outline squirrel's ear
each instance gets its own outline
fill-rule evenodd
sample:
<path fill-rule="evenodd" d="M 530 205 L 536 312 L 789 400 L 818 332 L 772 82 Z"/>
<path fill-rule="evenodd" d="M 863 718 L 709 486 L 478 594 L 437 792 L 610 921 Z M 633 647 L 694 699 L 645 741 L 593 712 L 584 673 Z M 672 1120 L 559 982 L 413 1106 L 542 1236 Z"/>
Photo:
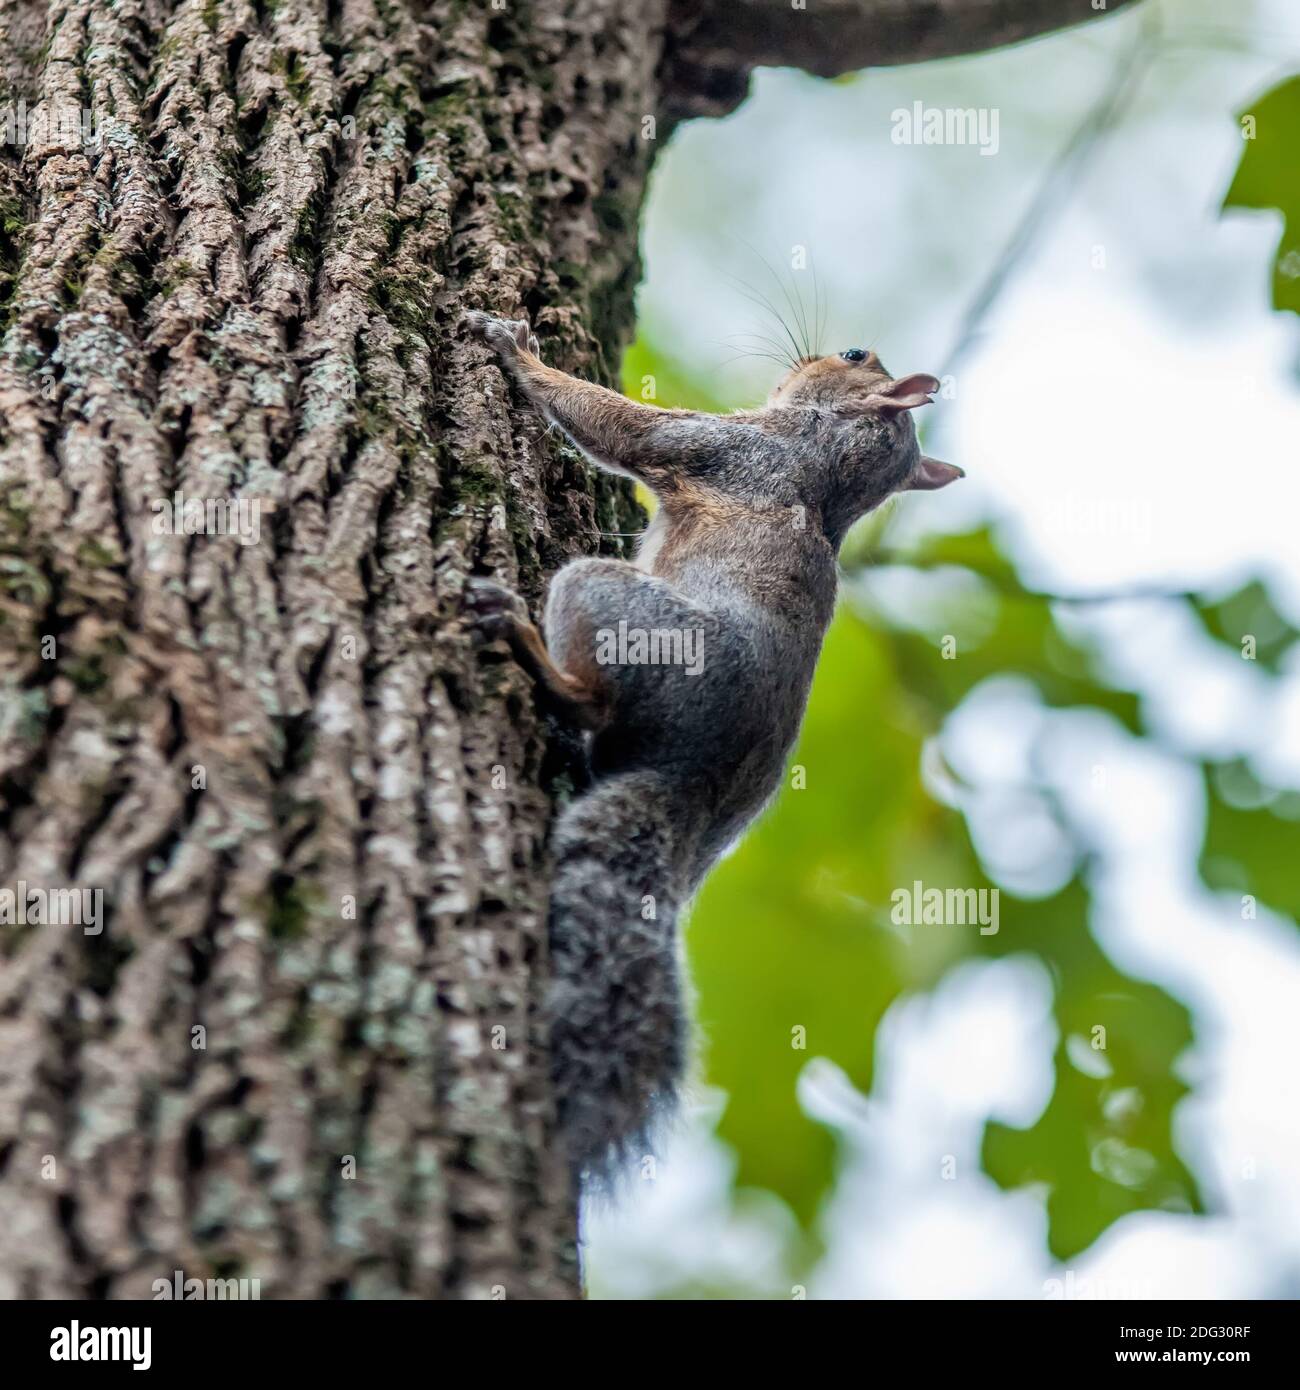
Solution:
<path fill-rule="evenodd" d="M 907 481 L 903 485 L 901 490 L 934 490 L 945 486 L 949 483 L 965 476 L 962 469 L 954 465 L 925 456 L 921 456 Z"/>
<path fill-rule="evenodd" d="M 886 415 L 916 408 L 931 403 L 931 395 L 941 388 L 939 380 L 929 374 L 920 373 L 908 375 L 888 383 L 866 399 L 864 406 L 876 409 Z"/>

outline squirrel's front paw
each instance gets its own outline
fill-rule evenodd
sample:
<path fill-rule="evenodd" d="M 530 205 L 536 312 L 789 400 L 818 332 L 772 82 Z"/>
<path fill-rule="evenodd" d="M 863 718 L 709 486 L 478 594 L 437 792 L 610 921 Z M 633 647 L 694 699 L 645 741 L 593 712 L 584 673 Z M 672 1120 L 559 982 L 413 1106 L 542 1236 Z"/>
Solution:
<path fill-rule="evenodd" d="M 467 580 L 464 597 L 465 606 L 478 630 L 489 639 L 506 635 L 513 624 L 529 622 L 528 610 L 522 598 L 509 589 L 492 580 L 475 576 Z"/>
<path fill-rule="evenodd" d="M 486 343 L 502 357 L 511 357 L 521 350 L 537 356 L 540 345 L 526 320 L 508 320 L 476 310 L 466 312 L 464 320 L 471 333 Z"/>

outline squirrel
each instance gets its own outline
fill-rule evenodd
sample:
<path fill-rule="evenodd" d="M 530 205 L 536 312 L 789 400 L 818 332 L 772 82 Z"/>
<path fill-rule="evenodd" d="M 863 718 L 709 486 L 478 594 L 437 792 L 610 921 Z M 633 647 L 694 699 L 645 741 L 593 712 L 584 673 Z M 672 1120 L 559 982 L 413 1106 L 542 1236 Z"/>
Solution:
<path fill-rule="evenodd" d="M 962 469 L 921 455 L 909 412 L 929 402 L 941 383 L 927 373 L 892 378 L 870 349 L 797 359 L 761 409 L 722 415 L 642 404 L 543 364 L 528 323 L 471 310 L 466 320 L 535 409 L 599 468 L 643 482 L 660 503 L 633 562 L 585 557 L 566 564 L 550 581 L 541 636 L 520 597 L 489 579 L 468 580 L 466 599 L 479 630 L 506 640 L 516 660 L 590 737 L 591 787 L 560 812 L 552 837 L 553 871 L 548 926 L 552 981 L 548 1009 L 552 1075 L 562 1139 L 576 1181 L 606 1185 L 647 1149 L 676 1098 L 686 1067 L 688 1040 L 677 919 L 708 871 L 776 793 L 796 738 L 837 593 L 837 551 L 852 523 L 898 491 L 938 489 L 963 476 Z"/>

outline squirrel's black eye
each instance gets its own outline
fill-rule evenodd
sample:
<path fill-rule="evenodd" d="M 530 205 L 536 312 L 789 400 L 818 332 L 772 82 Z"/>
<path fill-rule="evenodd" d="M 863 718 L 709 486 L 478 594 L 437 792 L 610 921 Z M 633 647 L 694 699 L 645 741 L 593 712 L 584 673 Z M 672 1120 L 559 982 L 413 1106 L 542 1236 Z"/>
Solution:
<path fill-rule="evenodd" d="M 842 359 L 848 362 L 855 363 L 865 360 L 867 352 L 860 348 L 852 348 L 840 353 Z"/>

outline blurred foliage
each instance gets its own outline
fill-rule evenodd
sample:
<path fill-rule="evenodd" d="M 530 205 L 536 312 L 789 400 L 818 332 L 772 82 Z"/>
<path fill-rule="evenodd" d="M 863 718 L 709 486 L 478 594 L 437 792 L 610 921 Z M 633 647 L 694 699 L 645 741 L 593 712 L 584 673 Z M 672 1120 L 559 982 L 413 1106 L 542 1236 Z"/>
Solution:
<path fill-rule="evenodd" d="M 1201 1211 L 1197 1186 L 1172 1144 L 1172 1111 L 1187 1089 L 1175 1064 L 1193 1038 L 1188 1010 L 1160 987 L 1125 974 L 1103 953 L 1091 930 L 1093 849 L 1043 784 L 1019 789 L 1049 809 L 1074 847 L 1074 869 L 1062 887 L 1039 899 L 1013 893 L 980 858 L 961 808 L 966 788 L 947 767 L 929 776 L 944 719 L 984 681 L 1013 674 L 1032 684 L 1045 707 L 1099 710 L 1138 736 L 1154 740 L 1138 696 L 1106 679 L 1096 655 L 1061 617 L 1070 605 L 1025 587 L 989 529 L 927 538 L 903 557 L 879 552 L 880 527 L 868 525 L 850 537 L 843 552 L 847 593 L 827 638 L 786 790 L 709 878 L 690 915 L 687 937 L 709 1080 L 728 1095 L 718 1134 L 736 1153 L 738 1187 L 766 1189 L 786 1201 L 816 1249 L 816 1220 L 835 1178 L 836 1142 L 828 1128 L 804 1114 L 796 1095 L 797 1078 L 810 1057 L 828 1057 L 866 1094 L 872 1087 L 876 1030 L 889 1006 L 907 992 L 930 990 L 961 960 L 1030 953 L 1046 965 L 1054 986 L 1055 1085 L 1042 1115 L 1025 1130 L 988 1122 L 981 1155 L 984 1168 L 1005 1189 L 1039 1183 L 1046 1191 L 1050 1249 L 1063 1260 L 1086 1248 L 1117 1218 L 1137 1210 Z M 1255 782 L 1243 801 L 1240 782 L 1206 770 L 1208 817 L 1203 866 L 1209 885 L 1251 892 L 1278 911 L 1300 914 L 1296 852 L 1300 806 Z M 1208 637 L 1242 655 L 1242 636 L 1255 636 L 1260 665 L 1275 672 L 1299 636 L 1254 581 L 1226 598 L 1170 597 L 1191 607 Z M 891 894 L 918 881 L 933 889 L 1001 888 L 999 930 L 893 924 Z M 718 407 L 695 391 L 677 394 L 678 369 L 643 340 L 629 355 L 624 387 L 639 395 L 648 377 L 661 404 Z M 938 583 L 923 622 L 873 598 L 870 580 L 883 569 Z"/>
<path fill-rule="evenodd" d="M 1140 1210 L 1201 1211 L 1197 1185 L 1172 1143 L 1173 1109 L 1188 1090 L 1177 1064 L 1193 1037 L 1188 1009 L 1163 989 L 1119 970 L 1097 943 L 1092 892 L 1099 853 L 1036 771 L 1010 792 L 1031 799 L 1053 819 L 1073 857 L 1039 898 L 1013 889 L 981 858 L 965 813 L 980 795 L 942 762 L 940 735 L 947 718 L 986 681 L 1014 675 L 1030 685 L 1046 710 L 1093 709 L 1176 757 L 1188 752 L 1165 746 L 1137 692 L 1119 685 L 1083 637 L 1071 603 L 1026 587 L 990 528 L 927 538 L 901 555 L 884 549 L 879 518 L 854 532 L 844 549 L 845 596 L 828 636 L 786 787 L 776 803 L 707 879 L 686 929 L 708 1080 L 727 1094 L 718 1134 L 735 1151 L 737 1188 L 767 1190 L 783 1199 L 809 1237 L 804 1256 L 816 1255 L 818 1218 L 835 1181 L 837 1141 L 797 1100 L 797 1082 L 809 1058 L 828 1057 L 865 1094 L 872 1088 L 877 1029 L 890 1005 L 907 993 L 930 990 L 961 961 L 1029 954 L 1044 963 L 1052 982 L 1056 1037 L 1053 1090 L 1040 1116 L 1025 1129 L 987 1122 L 980 1161 L 1004 1189 L 1036 1183 L 1046 1194 L 1050 1251 L 1065 1260 L 1091 1244 L 1119 1217 Z M 1269 785 L 1252 764 L 1205 762 L 1205 834 L 1198 867 L 1207 888 L 1300 920 L 1300 792 Z M 1275 307 L 1300 312 L 1300 183 L 1294 176 L 1300 141 L 1300 77 L 1269 91 L 1248 113 L 1254 126 L 1223 206 L 1280 210 L 1285 222 L 1274 271 Z M 1229 594 L 1167 596 L 1190 612 L 1205 637 L 1270 678 L 1298 663 L 1300 634 L 1256 577 Z M 933 889 L 1001 889 L 999 931 L 985 936 L 976 926 L 897 926 L 890 916 L 892 894 L 918 881 Z M 625 391 L 663 405 L 723 410 L 661 344 L 643 336 L 624 359 Z M 872 581 L 888 575 L 926 586 L 923 614 L 884 601 Z"/>
<path fill-rule="evenodd" d="M 1242 115 L 1245 149 L 1235 176 L 1224 200 L 1224 206 L 1281 211 L 1284 226 L 1274 264 L 1273 307 L 1300 313 L 1300 180 L 1296 175 L 1296 153 L 1300 146 L 1300 76 L 1293 77 L 1270 91 Z"/>
<path fill-rule="evenodd" d="M 1300 920 L 1300 794 L 1266 785 L 1243 763 L 1206 767 L 1208 812 L 1200 869 L 1206 882 L 1217 889 L 1249 895 L 1259 904 Z M 1300 76 L 1293 77 L 1271 90 L 1242 115 L 1248 140 L 1223 206 L 1280 210 L 1285 223 L 1274 263 L 1273 300 L 1275 308 L 1300 313 L 1300 181 L 1297 177 L 1297 153 L 1300 149 Z M 1300 632 L 1274 605 L 1265 587 L 1258 580 L 1217 602 L 1198 605 L 1197 612 L 1210 635 L 1242 652 L 1244 648 L 1267 670 L 1276 673 L 1293 650 Z"/>
<path fill-rule="evenodd" d="M 1196 611 L 1207 632 L 1214 638 L 1235 648 L 1238 654 L 1249 651 L 1249 659 L 1256 660 L 1269 671 L 1276 673 L 1283 658 L 1300 634 L 1276 608 L 1263 584 L 1256 580 L 1220 600 L 1196 604 Z"/>
<path fill-rule="evenodd" d="M 1216 889 L 1253 897 L 1256 909 L 1260 905 L 1300 920 L 1300 794 L 1263 785 L 1243 763 L 1207 767 L 1208 817 L 1199 867 L 1204 880 Z"/>
<path fill-rule="evenodd" d="M 845 606 L 828 638 L 794 764 L 803 777 L 708 880 L 693 913 L 688 937 L 708 1049 L 708 1076 L 730 1095 L 719 1133 L 739 1154 L 738 1182 L 771 1188 L 810 1226 L 833 1179 L 834 1144 L 796 1104 L 795 1079 L 809 1055 L 830 1057 L 864 1092 L 871 1088 L 875 1031 L 889 1005 L 906 991 L 931 989 L 958 960 L 1031 951 L 1047 964 L 1055 986 L 1055 1015 L 1060 1033 L 1054 1094 L 1040 1120 L 1024 1132 L 990 1124 L 983 1151 L 984 1168 L 1002 1185 L 1047 1184 L 1051 1250 L 1063 1259 L 1088 1245 L 1116 1218 L 1135 1209 L 1198 1210 L 1196 1185 L 1172 1148 L 1171 1109 L 1186 1089 L 1173 1073 L 1175 1059 L 1192 1039 L 1187 1011 L 1158 988 L 1128 977 L 1107 960 L 1090 933 L 1085 853 L 1079 874 L 1049 898 L 1032 902 L 1001 888 L 999 931 L 983 936 L 976 927 L 895 927 L 889 913 L 892 892 L 920 880 L 928 889 L 998 887 L 984 869 L 960 812 L 935 800 L 921 778 L 923 742 L 969 691 L 989 676 L 1015 672 L 1034 680 L 1049 705 L 1091 705 L 1136 722 L 1136 701 L 1087 675 L 1088 659 L 1056 625 L 1048 599 L 1021 591 L 997 598 L 997 622 L 975 647 L 965 646 L 960 615 L 954 612 L 955 659 L 929 638 Z M 1066 1039 L 1092 1040 L 1098 1027 L 1105 1028 L 1104 1060 L 1085 1073 L 1073 1063 Z M 984 534 L 955 538 L 971 557 L 990 556 L 992 541 Z M 806 1029 L 806 1052 L 791 1046 L 794 1028 Z M 1070 653 L 1072 672 L 1061 674 L 1061 652 Z"/>

